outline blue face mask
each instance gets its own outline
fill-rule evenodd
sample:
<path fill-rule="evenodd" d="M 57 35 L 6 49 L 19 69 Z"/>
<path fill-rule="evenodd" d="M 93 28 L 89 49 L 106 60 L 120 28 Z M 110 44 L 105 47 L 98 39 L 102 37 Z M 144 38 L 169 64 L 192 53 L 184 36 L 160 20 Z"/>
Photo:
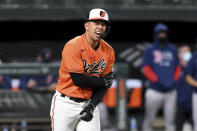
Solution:
<path fill-rule="evenodd" d="M 185 52 L 183 55 L 183 59 L 186 63 L 187 62 L 191 59 L 192 55 L 191 52 Z"/>

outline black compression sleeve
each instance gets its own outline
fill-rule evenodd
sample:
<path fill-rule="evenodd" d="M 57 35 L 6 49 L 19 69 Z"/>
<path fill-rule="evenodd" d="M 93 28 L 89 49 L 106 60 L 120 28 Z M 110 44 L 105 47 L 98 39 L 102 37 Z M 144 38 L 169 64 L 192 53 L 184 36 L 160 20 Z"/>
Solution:
<path fill-rule="evenodd" d="M 107 90 L 107 88 L 98 88 L 94 90 L 91 98 L 90 103 L 91 103 L 96 106 L 99 102 L 101 102 L 103 97 L 105 94 Z"/>
<path fill-rule="evenodd" d="M 77 86 L 83 87 L 86 88 L 94 88 L 101 87 L 105 87 L 105 81 L 102 79 L 95 77 L 90 77 L 86 75 L 78 73 L 70 73 L 70 75 L 74 84 Z"/>

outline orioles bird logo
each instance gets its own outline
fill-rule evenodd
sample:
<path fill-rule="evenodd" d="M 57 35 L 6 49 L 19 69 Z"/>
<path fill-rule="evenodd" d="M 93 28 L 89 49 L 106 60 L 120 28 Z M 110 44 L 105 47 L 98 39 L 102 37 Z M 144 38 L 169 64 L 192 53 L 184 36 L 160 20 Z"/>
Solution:
<path fill-rule="evenodd" d="M 100 11 L 100 16 L 103 17 L 106 15 L 106 12 L 102 11 Z"/>

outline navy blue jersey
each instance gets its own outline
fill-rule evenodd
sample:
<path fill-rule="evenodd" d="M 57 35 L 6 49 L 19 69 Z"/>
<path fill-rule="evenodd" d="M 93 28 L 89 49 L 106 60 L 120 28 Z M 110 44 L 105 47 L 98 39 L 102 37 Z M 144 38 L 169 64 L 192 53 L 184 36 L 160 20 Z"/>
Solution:
<path fill-rule="evenodd" d="M 188 84 L 185 79 L 186 69 L 187 68 L 182 67 L 181 77 L 180 78 L 178 82 L 177 83 L 177 101 L 180 106 L 186 111 L 190 111 L 191 109 L 192 93 L 192 87 L 189 85 Z"/>
<path fill-rule="evenodd" d="M 161 46 L 157 37 L 156 36 L 157 33 L 161 31 L 169 32 L 168 31 L 168 27 L 163 24 L 157 24 L 154 30 L 154 40 L 153 44 L 144 51 L 143 61 L 142 66 L 150 66 L 155 74 L 157 75 L 158 79 L 158 81 L 157 82 L 153 82 L 149 81 L 149 87 L 162 92 L 169 91 L 175 89 L 175 84 L 174 75 L 176 67 L 179 65 L 179 61 L 178 59 L 176 47 L 173 45 L 167 40 L 167 44 L 165 46 Z"/>
<path fill-rule="evenodd" d="M 196 50 L 193 54 L 193 55 L 190 61 L 189 62 L 189 63 L 186 69 L 186 74 L 188 74 L 192 76 L 196 81 L 197 79 L 197 52 Z M 193 91 L 195 91 L 197 94 L 197 88 L 195 87 L 194 86 Z"/>

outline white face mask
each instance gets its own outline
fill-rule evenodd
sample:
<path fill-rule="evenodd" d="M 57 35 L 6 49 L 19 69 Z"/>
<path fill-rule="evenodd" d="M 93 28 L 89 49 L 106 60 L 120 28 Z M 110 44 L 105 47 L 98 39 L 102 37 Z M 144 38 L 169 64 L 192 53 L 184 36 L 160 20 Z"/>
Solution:
<path fill-rule="evenodd" d="M 192 56 L 191 52 L 185 52 L 182 57 L 184 58 L 182 59 L 186 62 L 188 62 L 191 58 Z"/>

